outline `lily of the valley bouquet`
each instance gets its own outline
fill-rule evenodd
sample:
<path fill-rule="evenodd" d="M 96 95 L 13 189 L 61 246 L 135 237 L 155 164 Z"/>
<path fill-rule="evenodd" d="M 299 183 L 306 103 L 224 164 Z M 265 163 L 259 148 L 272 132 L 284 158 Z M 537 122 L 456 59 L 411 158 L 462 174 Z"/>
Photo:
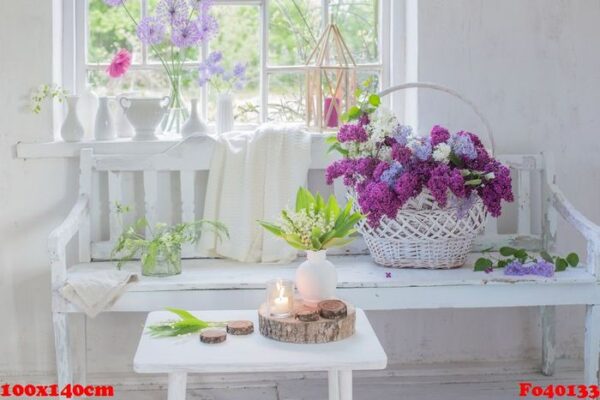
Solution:
<path fill-rule="evenodd" d="M 352 201 L 347 202 L 346 206 L 342 209 L 333 195 L 329 197 L 327 201 L 319 194 L 315 196 L 308 190 L 301 187 L 297 192 L 295 208 L 290 210 L 282 210 L 279 225 L 259 220 L 260 225 L 270 232 L 283 239 L 291 246 L 300 250 L 319 251 L 348 244 L 354 239 L 350 236 L 356 232 L 355 225 L 363 217 L 360 213 L 352 212 Z"/>
<path fill-rule="evenodd" d="M 358 89 L 358 105 L 349 110 L 346 118 L 349 122 L 341 127 L 336 136 L 329 139 L 332 148 L 342 154 L 343 158 L 327 167 L 326 177 L 329 185 L 337 178 L 343 178 L 344 183 L 355 194 L 361 212 L 366 215 L 369 226 L 378 227 L 384 215 L 393 220 L 401 208 L 427 190 L 440 208 L 454 206 L 460 219 L 480 197 L 489 214 L 496 217 L 501 214 L 501 201 L 513 201 L 510 171 L 488 152 L 477 135 L 464 131 L 452 133 L 442 126 L 435 125 L 428 136 L 421 137 L 409 126 L 401 124 L 392 113 L 380 107 L 380 97 Z"/>

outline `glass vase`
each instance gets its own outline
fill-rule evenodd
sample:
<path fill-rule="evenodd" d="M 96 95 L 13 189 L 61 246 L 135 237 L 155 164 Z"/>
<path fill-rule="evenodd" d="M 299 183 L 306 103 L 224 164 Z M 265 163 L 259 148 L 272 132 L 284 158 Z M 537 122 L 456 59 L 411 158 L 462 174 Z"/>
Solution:
<path fill-rule="evenodd" d="M 179 135 L 184 124 L 187 120 L 189 116 L 188 111 L 184 104 L 182 95 L 181 76 L 177 75 L 170 78 L 170 100 L 165 114 L 161 123 L 161 132 L 164 134 L 168 134 Z"/>
<path fill-rule="evenodd" d="M 143 256 L 142 261 L 142 276 L 163 277 L 177 275 L 181 273 L 181 247 L 177 247 L 169 250 L 163 249 L 159 249 L 157 253 L 155 262 L 149 262 Z"/>

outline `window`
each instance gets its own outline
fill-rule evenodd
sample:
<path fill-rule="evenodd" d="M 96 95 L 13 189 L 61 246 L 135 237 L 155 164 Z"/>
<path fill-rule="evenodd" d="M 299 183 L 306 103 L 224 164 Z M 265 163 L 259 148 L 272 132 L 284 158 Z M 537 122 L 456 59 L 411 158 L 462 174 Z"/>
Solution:
<path fill-rule="evenodd" d="M 213 120 L 216 95 L 211 88 L 201 88 L 196 84 L 198 64 L 214 49 L 222 51 L 226 63 L 247 62 L 249 82 L 242 91 L 236 93 L 236 122 L 241 123 L 254 123 L 268 121 L 304 121 L 304 80 L 303 64 L 323 28 L 331 21 L 337 22 L 358 64 L 360 80 L 371 76 L 382 86 L 389 85 L 390 14 L 391 0 L 216 0 L 211 10 L 220 25 L 219 34 L 207 44 L 195 51 L 194 60 L 186 65 L 187 73 L 183 78 L 184 98 L 200 97 L 202 117 L 209 121 Z M 151 51 L 141 44 L 135 34 L 135 26 L 122 9 L 109 7 L 101 0 L 71 0 L 64 3 L 63 68 L 63 83 L 68 89 L 82 91 L 86 86 L 99 95 L 113 95 L 130 92 L 164 95 L 168 93 L 167 79 L 160 64 Z M 133 64 L 126 76 L 117 80 L 108 80 L 105 70 L 113 54 L 122 47 L 133 51 Z M 137 18 L 153 13 L 158 0 L 126 0 L 128 8 Z M 68 24 L 70 20 L 74 21 L 70 36 Z"/>

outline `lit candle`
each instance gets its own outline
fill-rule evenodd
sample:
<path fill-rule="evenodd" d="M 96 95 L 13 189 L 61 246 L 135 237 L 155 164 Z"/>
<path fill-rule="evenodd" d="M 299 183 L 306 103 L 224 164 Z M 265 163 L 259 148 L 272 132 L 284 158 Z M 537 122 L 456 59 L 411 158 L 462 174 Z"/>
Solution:
<path fill-rule="evenodd" d="M 270 314 L 277 317 L 286 317 L 291 315 L 293 307 L 293 282 L 279 279 L 269 282 L 268 287 L 268 303 Z"/>

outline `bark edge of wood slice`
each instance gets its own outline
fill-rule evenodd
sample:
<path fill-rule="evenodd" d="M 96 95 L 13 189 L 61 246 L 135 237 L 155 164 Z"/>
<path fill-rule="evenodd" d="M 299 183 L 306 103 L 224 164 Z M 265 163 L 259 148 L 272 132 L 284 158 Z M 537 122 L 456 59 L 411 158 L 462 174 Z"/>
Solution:
<path fill-rule="evenodd" d="M 291 343 L 308 344 L 327 343 L 342 340 L 352 336 L 355 332 L 355 325 L 356 315 L 355 308 L 348 304 L 346 317 L 337 319 L 327 319 L 320 317 L 315 321 L 301 321 L 295 316 L 299 313 L 308 310 L 303 305 L 295 309 L 294 315 L 286 318 L 277 318 L 270 316 L 267 310 L 266 304 L 262 304 L 258 311 L 259 327 L 259 332 L 264 336 L 278 341 Z"/>
<path fill-rule="evenodd" d="M 244 320 L 238 320 L 234 321 L 229 321 L 227 324 L 227 333 L 234 335 L 248 335 L 254 333 L 254 325 L 252 321 Z"/>
<path fill-rule="evenodd" d="M 339 300 L 331 300 L 325 300 L 318 303 L 318 309 L 321 317 L 331 320 L 332 319 L 339 319 L 347 317 L 347 307 L 345 303 Z"/>
<path fill-rule="evenodd" d="M 212 328 L 208 328 L 200 332 L 200 342 L 208 344 L 216 344 L 221 343 L 225 341 L 227 336 L 227 332 L 225 330 Z"/>

